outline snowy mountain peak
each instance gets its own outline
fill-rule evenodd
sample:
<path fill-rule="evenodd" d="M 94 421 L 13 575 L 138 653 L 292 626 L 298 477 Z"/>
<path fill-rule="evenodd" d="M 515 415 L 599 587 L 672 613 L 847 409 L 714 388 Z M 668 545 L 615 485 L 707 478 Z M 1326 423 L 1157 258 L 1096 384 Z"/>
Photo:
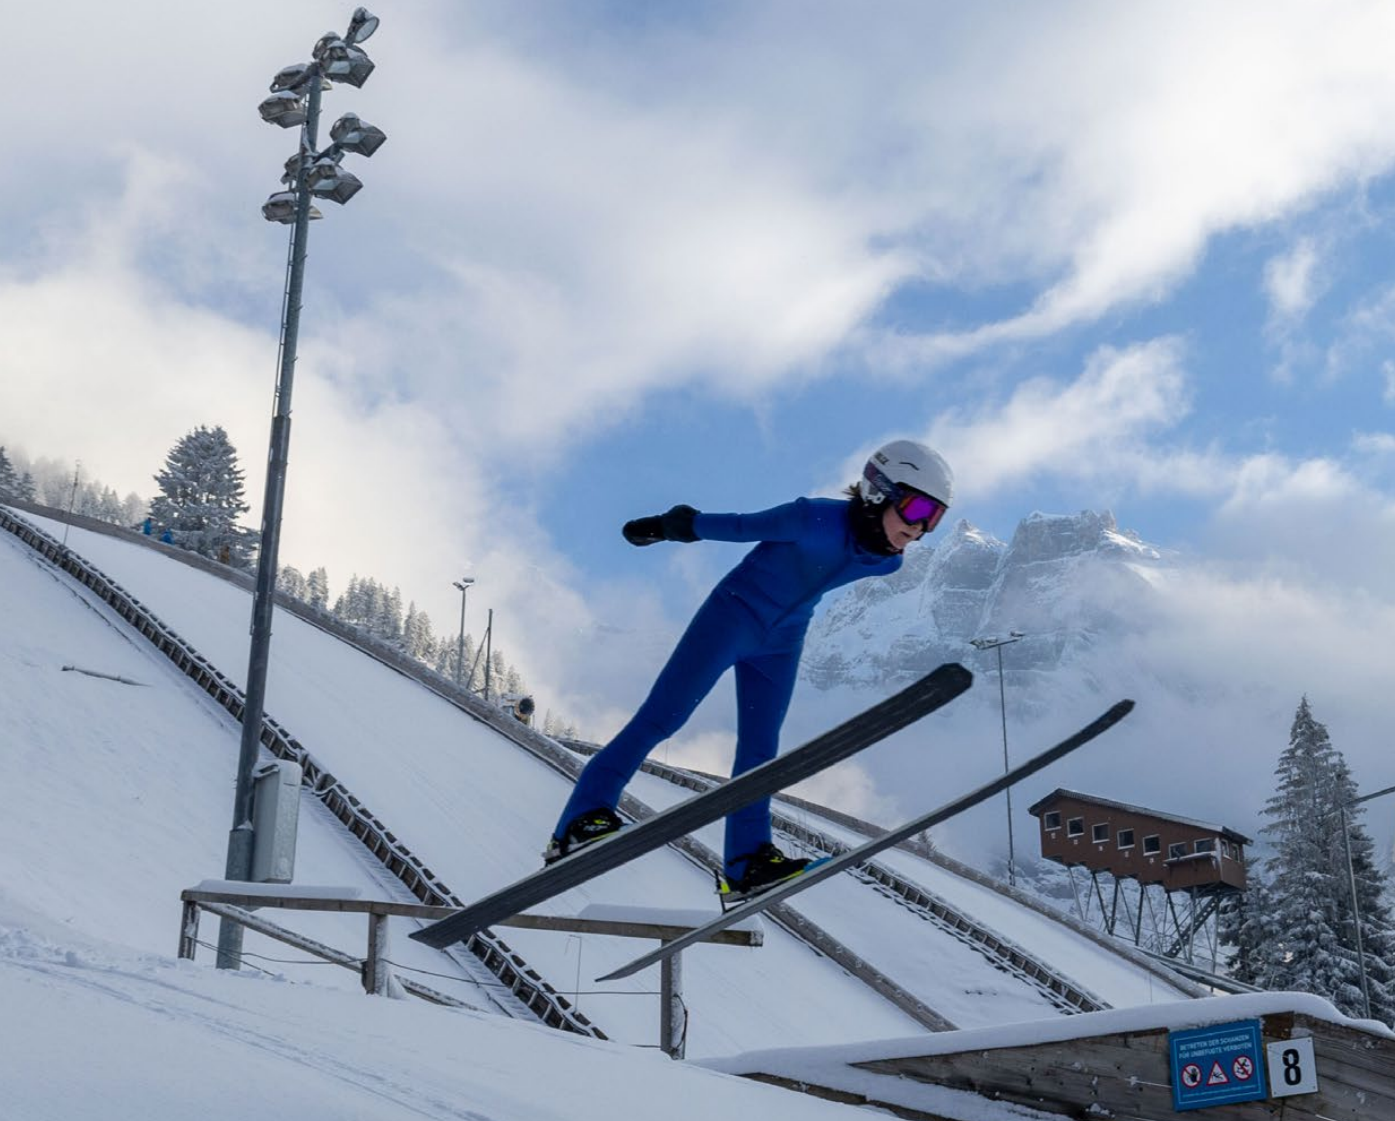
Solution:
<path fill-rule="evenodd" d="M 1130 629 L 1130 616 L 1151 589 L 1138 570 L 1162 565 L 1162 555 L 1134 532 L 1120 529 L 1113 513 L 1086 510 L 1072 516 L 1034 512 L 1019 523 L 1009 544 L 961 519 L 934 547 L 911 550 L 900 572 L 891 578 L 854 584 L 829 604 L 812 629 L 806 647 L 804 678 L 819 689 L 905 682 L 946 660 L 986 663 L 970 641 L 983 635 L 1023 632 L 1012 657 L 1015 673 L 1029 677 L 1054 670 L 1103 637 Z"/>
<path fill-rule="evenodd" d="M 1022 520 L 1013 536 L 1011 550 L 1027 559 L 1042 557 L 1051 561 L 1065 556 L 1113 550 L 1132 559 L 1157 560 L 1161 556 L 1157 550 L 1145 544 L 1135 531 L 1120 530 L 1113 514 L 1108 511 L 1098 512 L 1086 510 L 1076 515 L 1053 515 L 1035 512 Z"/>

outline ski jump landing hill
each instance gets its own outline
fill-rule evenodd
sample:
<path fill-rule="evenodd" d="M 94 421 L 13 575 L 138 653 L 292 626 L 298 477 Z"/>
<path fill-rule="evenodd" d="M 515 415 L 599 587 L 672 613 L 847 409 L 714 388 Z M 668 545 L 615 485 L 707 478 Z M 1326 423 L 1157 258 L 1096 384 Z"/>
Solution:
<path fill-rule="evenodd" d="M 1045 911 L 1039 913 L 985 879 L 906 850 L 889 853 L 864 875 L 843 877 L 806 894 L 799 911 L 774 916 L 778 925 L 763 950 L 691 952 L 686 964 L 691 1055 L 708 1058 L 787 1044 L 816 1048 L 956 1028 L 982 1030 L 1074 1012 L 1170 1005 L 1202 991 L 1162 966 Z M 483 893 L 536 866 L 539 822 L 548 822 L 583 758 L 404 658 L 299 605 L 286 604 L 277 621 L 263 743 L 306 766 L 298 882 L 354 883 L 367 895 L 450 906 Z M 123 531 L 83 522 L 64 528 L 50 511 L 27 507 L 21 519 L 0 508 L 13 582 L 25 577 L 21 553 L 86 606 L 92 623 L 125 633 L 147 651 L 147 679 L 199 708 L 226 752 L 186 772 L 178 798 L 196 806 L 202 838 L 172 834 L 152 910 L 177 913 L 178 891 L 220 870 L 241 694 L 224 671 L 244 665 L 250 579 Z M 645 977 L 598 992 L 582 983 L 633 957 L 632 942 L 510 930 L 508 944 L 489 934 L 447 956 L 394 938 L 396 967 L 431 974 L 431 986 L 472 1007 L 643 1045 L 654 1041 L 654 996 Z M 557 900 L 560 910 L 601 902 L 689 908 L 710 891 L 710 876 L 692 864 L 711 864 L 718 837 L 708 829 L 676 851 L 656 855 Z M 778 824 L 794 841 L 819 852 L 855 844 L 864 825 L 787 801 Z M 640 817 L 684 797 L 707 778 L 653 768 L 636 782 L 630 811 Z M 315 915 L 308 932 L 327 942 L 361 945 L 362 929 Z M 50 868 L 81 895 L 82 868 Z M 167 951 L 171 924 L 161 915 L 159 943 L 141 948 Z M 249 937 L 249 953 L 272 948 Z M 94 805 L 94 814 L 126 812 Z"/>

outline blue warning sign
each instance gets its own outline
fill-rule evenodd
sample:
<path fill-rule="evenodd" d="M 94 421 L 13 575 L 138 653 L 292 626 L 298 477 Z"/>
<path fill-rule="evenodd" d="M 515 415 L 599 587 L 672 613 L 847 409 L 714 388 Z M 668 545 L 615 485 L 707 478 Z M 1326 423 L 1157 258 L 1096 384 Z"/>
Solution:
<path fill-rule="evenodd" d="M 1230 1103 L 1263 1099 L 1267 1096 L 1263 1068 L 1263 1047 L 1259 1020 L 1237 1022 L 1169 1033 L 1174 1110 L 1183 1111 Z"/>

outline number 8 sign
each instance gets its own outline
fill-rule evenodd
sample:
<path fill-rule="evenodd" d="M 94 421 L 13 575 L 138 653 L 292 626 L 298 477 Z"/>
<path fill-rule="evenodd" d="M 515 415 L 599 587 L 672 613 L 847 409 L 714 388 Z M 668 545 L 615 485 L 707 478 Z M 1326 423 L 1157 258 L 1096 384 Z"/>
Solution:
<path fill-rule="evenodd" d="M 1268 1044 L 1266 1050 L 1271 1097 L 1281 1097 L 1318 1092 L 1318 1085 L 1313 1042 L 1309 1036 Z"/>

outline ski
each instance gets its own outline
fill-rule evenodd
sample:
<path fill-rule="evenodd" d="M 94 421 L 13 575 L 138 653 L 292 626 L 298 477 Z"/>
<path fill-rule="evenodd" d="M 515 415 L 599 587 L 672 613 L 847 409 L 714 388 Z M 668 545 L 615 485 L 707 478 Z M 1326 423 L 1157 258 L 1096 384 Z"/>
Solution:
<path fill-rule="evenodd" d="M 893 696 L 801 746 L 611 836 L 591 844 L 409 936 L 437 949 L 466 939 L 473 934 L 721 818 L 761 798 L 769 796 L 850 757 L 950 702 L 971 687 L 973 674 L 957 663 L 947 663 Z"/>
<path fill-rule="evenodd" d="M 601 982 L 625 978 L 772 906 L 838 873 L 861 864 L 880 852 L 970 809 L 1072 752 L 1121 721 L 1134 707 L 1133 700 L 1122 700 L 1088 725 L 1054 746 L 966 794 L 884 835 L 872 839 L 844 853 L 817 863 L 801 874 L 783 882 L 753 898 L 730 908 L 713 920 L 597 979 Z"/>

